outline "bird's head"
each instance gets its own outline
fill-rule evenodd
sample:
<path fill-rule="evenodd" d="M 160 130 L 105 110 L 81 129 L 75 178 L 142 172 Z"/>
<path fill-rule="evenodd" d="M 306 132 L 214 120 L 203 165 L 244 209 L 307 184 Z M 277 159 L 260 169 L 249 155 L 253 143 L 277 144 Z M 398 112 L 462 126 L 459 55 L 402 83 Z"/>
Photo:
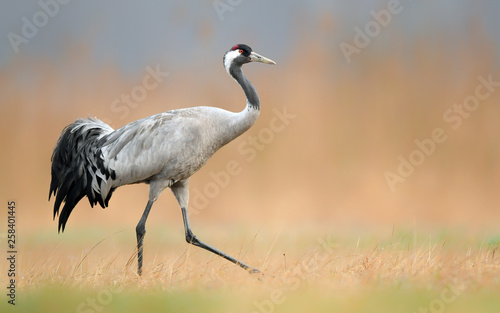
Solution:
<path fill-rule="evenodd" d="M 229 74 L 231 68 L 234 66 L 241 66 L 246 63 L 253 62 L 259 62 L 267 64 L 277 64 L 271 60 L 252 51 L 252 50 L 248 45 L 242 44 L 236 44 L 231 49 L 226 52 L 223 58 L 223 62 L 226 70 Z"/>

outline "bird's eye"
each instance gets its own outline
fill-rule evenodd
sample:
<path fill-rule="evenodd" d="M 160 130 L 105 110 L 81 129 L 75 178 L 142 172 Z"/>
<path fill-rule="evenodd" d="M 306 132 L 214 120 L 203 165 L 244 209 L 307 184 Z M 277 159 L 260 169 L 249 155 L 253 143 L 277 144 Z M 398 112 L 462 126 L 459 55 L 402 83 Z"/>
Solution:
<path fill-rule="evenodd" d="M 240 48 L 239 53 L 242 54 L 243 52 L 242 48 L 241 50 Z"/>

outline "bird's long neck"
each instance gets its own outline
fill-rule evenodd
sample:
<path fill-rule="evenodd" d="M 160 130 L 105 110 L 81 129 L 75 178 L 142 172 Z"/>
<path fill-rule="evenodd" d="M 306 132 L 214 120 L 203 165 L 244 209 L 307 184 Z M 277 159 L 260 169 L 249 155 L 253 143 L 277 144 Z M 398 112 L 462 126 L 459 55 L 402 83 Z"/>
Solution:
<path fill-rule="evenodd" d="M 260 111 L 260 101 L 257 93 L 254 87 L 251 83 L 242 72 L 241 66 L 234 66 L 229 69 L 229 74 L 236 80 L 243 90 L 247 99 L 247 109 L 250 108 L 257 111 Z"/>
<path fill-rule="evenodd" d="M 254 124 L 258 117 L 260 112 L 260 101 L 257 93 L 254 87 L 251 83 L 242 72 L 241 66 L 234 66 L 229 69 L 228 73 L 232 76 L 241 87 L 245 93 L 246 99 L 246 106 L 244 110 L 236 114 L 236 118 L 231 121 L 231 126 L 232 131 L 230 137 L 232 138 L 226 138 L 227 142 L 229 142 L 243 133 L 247 130 Z"/>

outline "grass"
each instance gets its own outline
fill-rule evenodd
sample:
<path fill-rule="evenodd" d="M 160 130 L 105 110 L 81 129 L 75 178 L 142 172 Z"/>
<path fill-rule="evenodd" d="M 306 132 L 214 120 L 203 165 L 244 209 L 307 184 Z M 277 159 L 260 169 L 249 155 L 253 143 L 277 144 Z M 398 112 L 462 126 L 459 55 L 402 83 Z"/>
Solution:
<path fill-rule="evenodd" d="M 498 246 L 498 237 L 469 237 L 448 231 L 423 236 L 411 231 L 393 231 L 390 236 L 368 234 L 361 237 L 350 235 L 341 236 L 329 234 L 319 238 L 309 231 L 293 236 L 282 231 L 277 234 L 261 234 L 249 238 L 236 231 L 231 240 L 211 237 L 209 241 L 221 243 L 220 247 L 263 270 L 264 275 L 250 275 L 226 261 L 181 241 L 165 243 L 158 238 L 168 238 L 162 229 L 151 229 L 146 246 L 144 277 L 135 275 L 136 263 L 132 236 L 126 232 L 117 232 L 107 236 L 98 231 L 76 231 L 69 237 L 51 235 L 25 236 L 24 245 L 19 254 L 17 296 L 15 309 L 4 300 L 0 302 L 1 312 L 210 312 L 477 312 L 496 312 L 500 306 L 500 257 L 495 253 Z M 237 242 L 242 243 L 240 249 L 233 250 Z"/>
<path fill-rule="evenodd" d="M 90 312 L 204 312 L 330 312 L 334 311 L 343 312 L 419 312 L 426 309 L 431 312 L 439 311 L 440 304 L 432 304 L 441 301 L 445 304 L 446 312 L 497 312 L 500 301 L 497 293 L 490 291 L 473 292 L 459 297 L 454 301 L 449 303 L 441 300 L 440 292 L 420 290 L 403 291 L 397 288 L 389 288 L 382 290 L 363 290 L 350 294 L 328 294 L 310 290 L 306 291 L 275 293 L 276 297 L 271 299 L 270 294 L 252 294 L 248 295 L 234 292 L 228 292 L 215 295 L 208 295 L 201 291 L 166 291 L 129 289 L 119 294 L 114 294 L 108 298 L 104 295 L 106 291 L 98 290 L 70 290 L 63 288 L 50 287 L 30 294 L 30 301 L 20 306 L 19 311 L 30 312 Z"/>

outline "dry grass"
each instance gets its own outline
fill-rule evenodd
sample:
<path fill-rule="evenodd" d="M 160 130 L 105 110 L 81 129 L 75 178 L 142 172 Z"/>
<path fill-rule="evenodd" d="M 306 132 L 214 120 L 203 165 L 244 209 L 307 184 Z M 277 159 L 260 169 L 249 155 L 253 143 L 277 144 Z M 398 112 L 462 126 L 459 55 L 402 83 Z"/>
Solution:
<path fill-rule="evenodd" d="M 499 242 L 495 237 L 485 238 L 449 233 L 427 234 L 422 237 L 412 231 L 393 231 L 390 235 L 368 234 L 361 237 L 347 234 L 342 236 L 332 234 L 320 235 L 314 231 L 305 231 L 297 235 L 281 231 L 249 237 L 235 231 L 227 242 L 220 238 L 209 238 L 212 243 L 217 242 L 225 250 L 262 269 L 263 275 L 250 275 L 224 260 L 198 248 L 189 246 L 182 241 L 166 243 L 162 238 L 177 237 L 160 229 L 151 229 L 146 240 L 145 273 L 141 278 L 136 275 L 136 256 L 133 249 L 133 237 L 125 231 L 103 236 L 101 231 L 76 230 L 71 238 L 55 235 L 27 237 L 19 258 L 20 279 L 18 293 L 20 307 L 55 292 L 68 294 L 64 308 L 74 309 L 88 298 L 111 292 L 115 299 L 104 305 L 105 312 L 115 312 L 130 297 L 138 297 L 138 303 L 152 301 L 142 297 L 165 297 L 174 302 L 184 297 L 193 299 L 182 304 L 191 311 L 206 305 L 219 312 L 232 312 L 236 305 L 238 312 L 259 312 L 259 307 L 273 305 L 273 312 L 300 312 L 309 302 L 309 312 L 322 312 L 333 306 L 352 312 L 365 312 L 366 308 L 360 303 L 379 297 L 387 298 L 385 302 L 373 305 L 369 311 L 376 312 L 384 307 L 404 308 L 404 312 L 412 312 L 424 307 L 449 290 L 457 291 L 457 299 L 446 303 L 450 313 L 461 307 L 459 299 L 469 299 L 474 306 L 476 298 L 485 294 L 485 301 L 494 301 L 487 296 L 500 292 L 500 259 L 497 253 Z M 232 248 L 240 243 L 240 250 Z"/>

